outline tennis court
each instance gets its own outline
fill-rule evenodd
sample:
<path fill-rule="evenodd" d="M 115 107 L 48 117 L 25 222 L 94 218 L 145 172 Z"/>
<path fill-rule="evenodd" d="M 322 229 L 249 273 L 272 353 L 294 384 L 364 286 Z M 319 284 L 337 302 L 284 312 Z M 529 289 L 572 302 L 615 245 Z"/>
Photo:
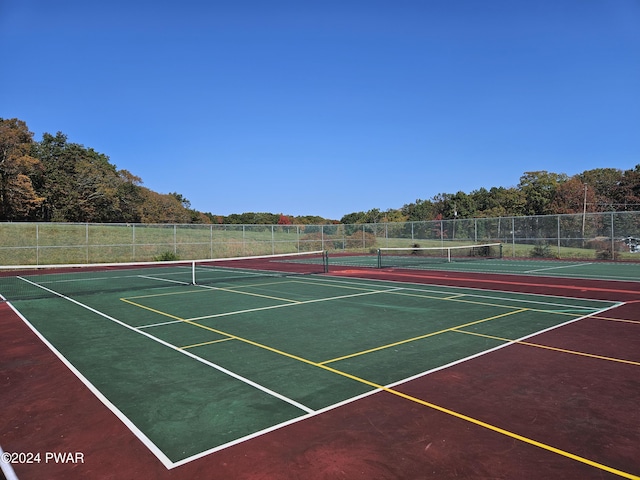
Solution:
<path fill-rule="evenodd" d="M 640 277 L 640 263 L 625 262 L 575 261 L 548 259 L 504 259 L 503 245 L 498 244 L 488 244 L 481 246 L 464 247 L 410 248 L 379 248 L 377 254 L 363 255 L 353 255 L 343 254 L 332 258 L 333 265 L 389 269 L 398 268 L 417 270 L 430 270 L 459 272 L 503 274 L 584 279 L 596 279 L 618 281 L 638 281 Z"/>
<path fill-rule="evenodd" d="M 512 263 L 502 260 L 464 263 L 477 269 L 502 267 L 508 278 L 482 274 L 501 288 L 450 275 L 445 266 L 434 279 L 433 270 L 354 268 L 353 264 L 371 257 L 333 258 L 329 274 L 324 252 L 306 256 L 269 258 L 253 268 L 251 259 L 201 264 L 176 264 L 153 268 L 65 269 L 53 272 L 35 271 L 0 279 L 0 291 L 10 302 L 12 328 L 27 335 L 15 321 L 16 316 L 81 384 L 111 413 L 118 429 L 124 426 L 161 466 L 157 478 L 177 478 L 188 469 L 227 468 L 244 448 L 262 453 L 260 465 L 239 467 L 207 478 L 249 478 L 248 472 L 274 468 L 280 474 L 255 478 L 406 478 L 399 465 L 409 463 L 415 478 L 449 478 L 441 474 L 455 463 L 460 472 L 469 472 L 477 442 L 490 448 L 490 457 L 515 455 L 523 478 L 536 478 L 540 461 L 527 457 L 541 455 L 548 472 L 572 472 L 583 478 L 638 478 L 639 417 L 634 403 L 640 390 L 637 373 L 640 362 L 637 331 L 640 327 L 638 265 L 608 265 L 607 277 L 620 276 L 611 285 L 566 283 L 564 291 L 551 285 L 541 290 L 539 280 L 525 288 L 522 274 L 569 272 L 573 265 Z M 509 460 L 485 466 L 475 478 L 509 478 Z M 7 426 L 1 437 L 4 451 L 39 447 L 25 444 Z M 49 472 L 50 465 L 14 465 L 16 473 Z M 120 455 L 111 468 L 135 469 L 137 459 Z M 403 461 L 393 447 L 400 444 L 422 451 Z M 348 440 L 320 455 L 338 429 Z M 590 452 L 584 434 L 611 440 Z M 447 460 L 441 455 L 448 437 L 459 453 Z M 361 448 L 373 442 L 378 447 L 375 461 Z M 574 268 L 587 278 L 594 275 L 592 264 Z M 25 412 L 5 393 L 11 413 Z M 20 353 L 9 348 L 10 361 L 20 362 Z M 572 418 L 571 401 L 579 415 L 589 412 L 588 418 Z M 42 448 L 53 449 L 51 439 L 38 439 Z M 85 457 L 102 443 L 84 445 Z M 287 475 L 287 464 L 306 472 Z M 549 379 L 549 369 L 556 371 L 565 380 Z M 293 453 L 302 448 L 307 466 Z M 576 379 L 588 378 L 588 393 Z M 570 424 L 560 437 L 558 425 Z M 272 454 L 285 444 L 287 453 Z M 72 414 L 61 422 L 75 422 Z"/>

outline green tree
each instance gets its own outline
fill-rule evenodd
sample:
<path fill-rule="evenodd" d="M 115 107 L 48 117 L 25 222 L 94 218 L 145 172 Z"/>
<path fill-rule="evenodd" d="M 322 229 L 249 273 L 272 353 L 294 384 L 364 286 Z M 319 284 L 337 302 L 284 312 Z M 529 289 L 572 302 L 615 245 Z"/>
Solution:
<path fill-rule="evenodd" d="M 322 217 L 313 215 L 309 215 L 305 216 L 296 216 L 293 223 L 304 225 L 315 225 L 327 223 L 337 223 L 334 221 L 329 221 Z"/>
<path fill-rule="evenodd" d="M 600 168 L 585 171 L 578 176 L 579 180 L 586 185 L 589 191 L 595 192 L 594 206 L 593 211 L 608 211 L 615 210 L 616 204 L 624 201 L 624 197 L 620 195 L 620 185 L 624 177 L 623 171 L 618 169 L 610 168 Z"/>
<path fill-rule="evenodd" d="M 119 221 L 126 223 L 134 223 L 141 222 L 141 210 L 144 199 L 142 189 L 140 185 L 142 182 L 141 178 L 126 170 L 118 170 L 119 181 L 117 189 L 118 209 L 120 213 Z"/>
<path fill-rule="evenodd" d="M 558 185 L 567 180 L 566 174 L 558 174 L 545 171 L 535 171 L 533 172 L 525 172 L 521 178 L 518 186 L 525 198 L 525 210 L 522 214 L 529 215 L 545 215 L 553 213 L 550 207 L 555 195 Z"/>
<path fill-rule="evenodd" d="M 515 188 L 509 189 L 502 187 L 491 187 L 489 191 L 484 187 L 471 192 L 470 196 L 472 197 L 476 207 L 475 217 L 501 217 L 515 215 L 517 211 L 522 210 L 524 202 L 521 192 Z"/>
<path fill-rule="evenodd" d="M 175 197 L 178 202 L 186 209 L 190 209 L 191 205 L 191 202 L 185 197 L 183 195 L 176 192 L 171 192 L 168 194 L 174 197 Z"/>
<path fill-rule="evenodd" d="M 525 194 L 519 189 L 515 187 L 507 188 L 502 187 L 498 188 L 493 187 L 491 191 L 496 197 L 499 206 L 494 208 L 491 216 L 518 216 L 525 215 L 526 207 L 526 201 Z"/>
<path fill-rule="evenodd" d="M 423 221 L 432 220 L 435 216 L 433 203 L 429 200 L 424 200 L 418 199 L 413 203 L 407 204 L 402 207 L 402 213 L 406 217 L 408 221 Z"/>
<path fill-rule="evenodd" d="M 345 215 L 341 218 L 340 222 L 343 224 L 353 224 L 364 223 L 364 219 L 366 215 L 365 212 L 354 212 Z"/>
<path fill-rule="evenodd" d="M 140 221 L 142 216 L 140 209 L 145 198 L 140 189 L 141 179 L 126 170 L 118 171 L 115 165 L 111 163 L 109 157 L 83 145 L 68 142 L 65 134 L 58 132 L 55 136 L 45 132 L 42 141 L 34 146 L 33 153 L 39 158 L 43 168 L 42 178 L 38 184 L 39 193 L 45 198 L 43 219 L 53 221 L 102 222 L 131 222 Z"/>
<path fill-rule="evenodd" d="M 630 169 L 625 171 L 621 180 L 618 186 L 616 199 L 617 209 L 622 210 L 627 210 L 631 211 L 636 210 L 640 210 L 640 163 L 634 169 Z"/>
<path fill-rule="evenodd" d="M 407 221 L 407 217 L 401 209 L 389 209 L 383 213 L 382 222 L 403 222 Z"/>
<path fill-rule="evenodd" d="M 74 187 L 75 171 L 75 163 L 67 149 L 67 136 L 59 132 L 54 136 L 45 132 L 41 141 L 34 146 L 34 153 L 43 165 L 43 173 L 41 181 L 38 185 L 39 192 L 45 197 L 43 219 L 49 221 L 65 221 L 74 220 L 68 216 L 73 217 L 77 209 L 78 195 Z"/>
<path fill-rule="evenodd" d="M 456 194 L 449 196 L 447 204 L 445 206 L 445 218 L 471 218 L 475 216 L 476 212 L 475 198 L 471 195 L 468 195 L 460 190 Z"/>
<path fill-rule="evenodd" d="M 434 212 L 434 219 L 442 220 L 449 218 L 453 218 L 454 209 L 452 204 L 449 203 L 452 194 L 444 193 L 440 193 L 431 198 L 433 206 Z"/>
<path fill-rule="evenodd" d="M 109 163 L 108 157 L 78 144 L 67 142 L 67 136 L 59 131 L 55 136 L 45 133 L 41 142 L 36 146 L 35 151 L 44 168 L 43 180 L 40 188 L 45 199 L 45 220 L 86 222 L 93 221 L 114 221 L 117 217 L 114 211 L 113 199 L 115 195 L 117 174 L 114 166 Z"/>
<path fill-rule="evenodd" d="M 384 220 L 383 219 L 383 214 L 378 208 L 374 208 L 366 212 L 362 223 L 379 223 Z"/>
<path fill-rule="evenodd" d="M 232 214 L 224 218 L 226 219 L 225 223 L 252 225 L 271 225 L 276 224 L 279 219 L 279 215 L 263 212 L 246 212 L 241 214 Z"/>

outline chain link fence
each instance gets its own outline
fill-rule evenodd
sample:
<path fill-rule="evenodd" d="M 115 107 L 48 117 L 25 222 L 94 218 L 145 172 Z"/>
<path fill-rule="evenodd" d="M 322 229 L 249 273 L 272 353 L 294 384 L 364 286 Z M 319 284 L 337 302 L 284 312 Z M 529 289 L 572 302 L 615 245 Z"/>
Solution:
<path fill-rule="evenodd" d="M 374 253 L 380 247 L 447 246 L 494 242 L 503 242 L 505 257 L 531 257 L 590 260 L 640 261 L 640 212 L 610 212 L 564 215 L 462 219 L 370 224 L 292 225 L 209 225 L 34 223 L 0 223 L 0 265 L 35 265 L 131 262 L 164 259 L 197 259 L 276 254 L 323 250 L 348 253 Z"/>

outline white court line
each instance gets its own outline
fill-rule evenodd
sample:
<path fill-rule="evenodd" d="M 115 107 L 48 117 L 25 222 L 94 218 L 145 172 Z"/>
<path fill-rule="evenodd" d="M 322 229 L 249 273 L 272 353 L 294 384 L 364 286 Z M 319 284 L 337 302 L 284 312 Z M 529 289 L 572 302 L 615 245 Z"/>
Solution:
<path fill-rule="evenodd" d="M 544 271 L 559 269 L 571 268 L 575 267 L 579 267 L 584 266 L 591 265 L 594 263 L 588 262 L 586 263 L 578 263 L 567 265 L 558 266 L 543 268 L 536 269 L 524 271 L 523 273 L 527 274 L 528 273 L 534 273 Z"/>
<path fill-rule="evenodd" d="M 190 285 L 190 283 L 186 282 L 168 279 L 157 277 L 141 275 L 137 275 L 136 277 L 141 278 L 148 279 L 156 281 L 159 281 L 171 283 L 175 283 L 181 285 Z"/>
<path fill-rule="evenodd" d="M 292 405 L 309 414 L 314 412 L 314 410 L 246 378 L 189 352 L 181 349 L 150 334 L 142 331 L 76 300 L 30 281 L 22 277 L 17 278 L 44 290 L 94 313 L 134 332 L 142 335 L 167 347 L 243 382 L 265 393 Z M 128 417 L 113 404 L 57 350 L 28 320 L 9 303 L 13 310 L 81 381 L 143 442 L 167 468 L 174 468 L 174 464 L 149 438 L 130 421 Z"/>
<path fill-rule="evenodd" d="M 322 277 L 322 282 L 341 283 L 360 285 L 367 285 L 371 288 L 371 283 L 375 283 L 384 285 L 395 284 L 411 285 L 412 287 L 403 286 L 403 290 L 413 290 L 437 293 L 451 293 L 452 290 L 492 292 L 517 296 L 525 296 L 547 298 L 565 298 L 573 300 L 586 300 L 595 302 L 612 303 L 612 301 L 603 300 L 588 298 L 581 299 L 581 298 L 564 295 L 544 294 L 521 292 L 515 292 L 496 289 L 487 289 L 470 286 L 438 285 L 413 282 L 402 282 L 398 281 L 366 278 L 361 278 L 356 279 L 352 277 Z M 486 295 L 474 294 L 467 294 L 483 298 Z M 485 298 L 497 298 L 487 294 Z M 366 281 L 367 283 L 362 283 L 359 281 Z M 443 290 L 437 290 L 434 288 L 440 288 Z M 559 277 L 548 277 L 556 279 Z M 517 276 L 516 273 L 511 276 Z"/>
<path fill-rule="evenodd" d="M 16 314 L 40 339 L 58 358 L 100 401 L 122 421 L 125 425 L 161 462 L 168 469 L 172 467 L 173 463 L 136 425 L 132 423 L 126 415 L 122 412 L 112 403 L 85 377 L 60 352 L 10 303 L 7 303 Z"/>
<path fill-rule="evenodd" d="M 0 469 L 4 475 L 6 480 L 19 480 L 10 462 L 5 461 L 5 453 L 0 446 Z"/>
<path fill-rule="evenodd" d="M 535 336 L 578 321 L 620 306 L 625 304 L 621 302 L 602 309 L 594 313 L 587 314 L 579 318 L 569 320 L 560 324 L 526 335 L 518 339 L 506 342 L 487 350 L 480 352 L 471 355 L 400 380 L 388 384 L 383 388 L 391 389 L 414 380 L 424 377 L 428 375 L 454 366 L 494 352 L 526 340 Z M 230 442 L 212 448 L 195 455 L 176 462 L 176 466 L 183 465 L 229 447 L 271 432 L 284 427 L 322 414 L 359 400 L 384 390 L 379 388 L 374 388 L 371 390 L 359 395 L 328 406 L 313 413 L 281 423 Z"/>
<path fill-rule="evenodd" d="M 274 309 L 290 307 L 309 304 L 355 297 L 393 292 L 404 289 L 402 287 L 390 288 L 392 289 L 370 291 L 353 294 L 331 297 L 302 301 L 297 301 L 293 303 L 272 305 L 268 306 L 222 313 L 171 321 L 139 326 L 135 328 L 143 329 L 190 321 L 197 321 L 207 319 L 223 317 Z M 130 304 L 135 305 L 135 302 L 125 299 Z M 139 305 L 139 307 L 144 308 L 144 305 Z M 205 287 L 215 289 L 217 287 Z"/>
<path fill-rule="evenodd" d="M 366 279 L 367 283 L 345 279 L 329 279 L 323 276 L 322 280 L 314 281 L 313 282 L 308 280 L 302 283 L 326 285 L 333 284 L 361 285 L 362 287 L 369 286 L 371 289 L 371 283 L 375 282 L 384 285 L 401 283 L 405 285 L 412 285 L 397 289 L 410 292 L 412 291 L 429 294 L 449 295 L 454 293 L 454 291 L 462 291 L 461 296 L 491 300 L 498 300 L 554 306 L 564 306 L 573 308 L 590 309 L 596 307 L 584 306 L 578 306 L 574 304 L 565 305 L 552 302 L 547 302 L 534 300 L 530 300 L 526 298 L 512 298 L 517 297 L 555 298 L 556 299 L 561 298 L 572 300 L 612 304 L 612 301 L 593 299 L 585 299 L 567 296 L 560 296 L 521 292 L 507 292 L 500 290 L 487 289 L 483 290 L 473 287 L 441 286 L 441 290 L 434 289 L 435 285 L 414 283 L 412 282 L 399 282 L 387 280 L 371 279 Z M 470 291 L 476 292 L 480 291 L 493 292 L 503 294 L 507 293 L 509 297 L 504 297 L 488 295 L 484 295 L 476 293 L 465 293 Z M 443 297 L 438 300 L 447 300 Z M 508 306 L 496 304 L 495 306 Z M 456 301 L 455 298 L 450 301 Z"/>
<path fill-rule="evenodd" d="M 47 284 L 74 283 L 81 282 L 81 283 L 95 281 L 100 282 L 123 279 L 138 278 L 143 278 L 155 280 L 163 280 L 162 278 L 150 276 L 146 276 L 139 274 L 115 275 L 111 276 L 89 277 L 58 278 L 56 278 L 48 281 L 46 277 L 55 277 L 57 274 L 42 273 L 34 276 L 43 277 L 39 282 L 40 285 Z M 166 272 L 162 275 L 185 275 L 184 271 L 180 272 Z M 187 282 L 178 282 L 184 284 Z M 74 271 L 71 275 L 75 273 Z"/>
<path fill-rule="evenodd" d="M 293 419 L 221 445 L 212 448 L 176 462 L 172 462 L 167 459 L 169 465 L 164 465 L 169 469 L 185 464 L 250 439 L 278 429 L 286 426 L 318 415 L 376 393 L 381 390 L 378 388 L 357 396 L 353 397 Z M 517 340 L 512 341 L 486 351 L 477 353 L 468 357 L 454 361 L 446 365 L 441 366 L 389 384 L 386 388 L 392 388 L 397 385 L 425 376 L 429 374 L 486 354 L 513 344 L 528 338 L 565 325 L 603 312 L 618 307 L 625 303 L 617 303 L 594 313 L 589 314 L 523 337 Z M 49 347 L 53 351 L 58 355 L 65 364 L 67 363 L 65 360 L 39 333 L 10 303 L 8 303 L 11 307 L 25 322 Z M 111 317 L 55 292 L 35 284 L 37 286 L 51 292 L 60 297 L 65 298 L 111 320 Z M 151 338 L 163 344 L 166 344 L 161 340 L 142 332 L 115 319 L 112 320 L 126 327 Z M 383 293 L 388 292 L 386 290 L 371 292 L 366 294 Z M 78 377 L 84 381 L 82 375 L 77 373 Z M 330 299 L 318 299 L 317 301 L 324 301 Z M 392 290 L 404 290 L 400 287 Z M 176 348 L 168 343 L 169 348 Z M 350 295 L 346 297 L 355 296 L 356 295 Z M 72 370 L 76 371 L 70 366 Z M 127 422 L 123 420 L 128 426 Z"/>

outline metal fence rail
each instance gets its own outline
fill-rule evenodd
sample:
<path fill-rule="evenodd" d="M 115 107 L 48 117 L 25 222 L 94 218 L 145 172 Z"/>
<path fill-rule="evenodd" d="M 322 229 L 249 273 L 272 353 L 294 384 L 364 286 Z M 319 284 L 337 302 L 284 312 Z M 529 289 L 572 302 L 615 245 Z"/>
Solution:
<path fill-rule="evenodd" d="M 640 261 L 640 212 L 608 212 L 567 215 L 485 218 L 366 224 L 294 225 L 111 224 L 65 223 L 0 223 L 0 265 L 35 265 L 145 261 L 169 257 L 185 260 L 326 250 L 336 252 L 372 253 L 379 247 L 394 247 L 458 245 L 493 242 L 503 242 L 505 257 L 536 257 Z"/>

